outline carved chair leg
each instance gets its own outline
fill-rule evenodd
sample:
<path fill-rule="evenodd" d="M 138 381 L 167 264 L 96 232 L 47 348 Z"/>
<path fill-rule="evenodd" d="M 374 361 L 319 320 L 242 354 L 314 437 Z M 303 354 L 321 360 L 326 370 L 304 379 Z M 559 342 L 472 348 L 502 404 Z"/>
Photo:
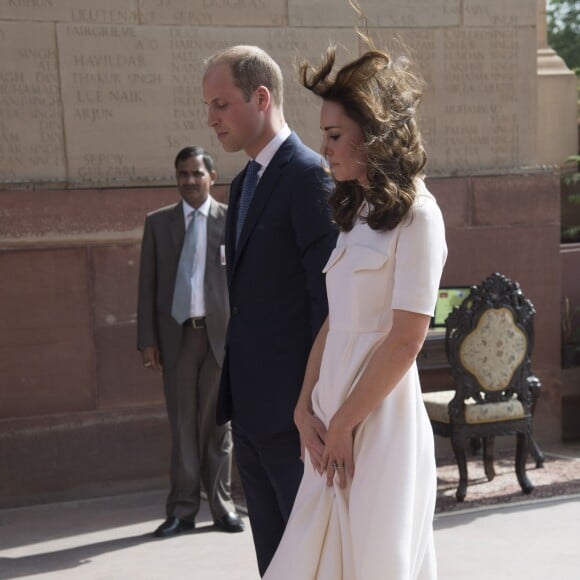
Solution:
<path fill-rule="evenodd" d="M 516 460 L 516 472 L 519 484 L 524 494 L 528 494 L 535 488 L 529 480 L 526 473 L 526 460 L 528 456 L 530 443 L 530 437 L 529 433 L 517 433 Z"/>
<path fill-rule="evenodd" d="M 488 437 L 483 437 L 483 454 L 484 468 L 488 481 L 492 481 L 495 478 L 494 461 L 495 437 L 492 436 Z"/>
<path fill-rule="evenodd" d="M 466 440 L 464 439 L 459 440 L 453 437 L 451 439 L 452 446 L 458 466 L 459 472 L 459 484 L 456 493 L 456 498 L 458 502 L 463 502 L 466 495 L 468 478 L 467 469 L 467 465 L 465 447 Z"/>
<path fill-rule="evenodd" d="M 532 399 L 531 406 L 531 413 L 533 418 L 535 412 L 535 408 L 540 394 L 541 383 L 536 376 L 532 376 L 527 379 L 530 389 Z M 544 455 L 532 435 L 530 434 L 531 453 L 536 462 L 536 468 L 542 468 L 544 464 L 545 459 Z"/>
<path fill-rule="evenodd" d="M 470 438 L 470 443 L 472 455 L 476 456 L 480 454 L 482 445 L 481 444 L 481 438 L 479 437 L 475 437 L 475 436 Z"/>

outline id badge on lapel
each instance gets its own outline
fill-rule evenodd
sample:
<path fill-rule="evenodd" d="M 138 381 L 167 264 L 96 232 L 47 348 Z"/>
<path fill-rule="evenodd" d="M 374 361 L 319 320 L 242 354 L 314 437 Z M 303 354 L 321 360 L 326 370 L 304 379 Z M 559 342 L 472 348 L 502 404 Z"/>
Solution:
<path fill-rule="evenodd" d="M 226 255 L 225 246 L 224 244 L 220 244 L 220 265 L 222 266 L 226 266 Z"/>

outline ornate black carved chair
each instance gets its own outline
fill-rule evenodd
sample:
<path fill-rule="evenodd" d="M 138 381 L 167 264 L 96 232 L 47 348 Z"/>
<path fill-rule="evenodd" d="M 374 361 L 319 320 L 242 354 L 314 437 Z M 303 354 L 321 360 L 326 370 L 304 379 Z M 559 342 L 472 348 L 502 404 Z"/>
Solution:
<path fill-rule="evenodd" d="M 458 501 L 464 501 L 468 479 L 466 457 L 466 445 L 475 438 L 483 439 L 483 454 L 486 477 L 491 481 L 495 475 L 493 464 L 494 436 L 515 434 L 517 438 L 515 466 L 518 481 L 524 493 L 529 493 L 534 489 L 526 474 L 526 459 L 530 450 L 540 468 L 545 458 L 532 437 L 532 415 L 541 384 L 531 370 L 531 354 L 533 347 L 533 321 L 535 310 L 531 302 L 524 297 L 518 284 L 495 272 L 478 285 L 472 286 L 470 294 L 460 306 L 453 309 L 446 322 L 446 351 L 455 383 L 455 390 L 425 393 L 423 397 L 435 434 L 450 437 L 459 470 L 460 480 L 456 495 Z"/>

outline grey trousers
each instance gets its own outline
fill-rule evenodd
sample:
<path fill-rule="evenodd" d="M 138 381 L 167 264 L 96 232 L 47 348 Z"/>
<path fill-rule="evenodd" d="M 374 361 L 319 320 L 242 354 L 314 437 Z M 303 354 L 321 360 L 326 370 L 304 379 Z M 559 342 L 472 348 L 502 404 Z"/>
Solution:
<path fill-rule="evenodd" d="M 216 406 L 221 370 L 211 350 L 205 328 L 197 329 L 185 326 L 183 332 L 180 352 L 176 366 L 163 371 L 164 392 L 171 431 L 170 489 L 166 504 L 166 516 L 174 516 L 187 521 L 193 521 L 200 507 L 201 482 L 207 494 L 211 511 L 215 520 L 235 509 L 231 496 L 232 437 L 230 425 L 217 426 L 216 421 Z"/>

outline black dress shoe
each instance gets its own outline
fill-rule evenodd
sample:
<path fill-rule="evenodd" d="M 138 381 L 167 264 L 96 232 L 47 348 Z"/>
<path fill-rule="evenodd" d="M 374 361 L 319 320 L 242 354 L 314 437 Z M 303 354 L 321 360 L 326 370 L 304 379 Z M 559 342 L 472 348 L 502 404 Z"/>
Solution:
<path fill-rule="evenodd" d="M 217 520 L 214 520 L 214 523 L 217 528 L 225 532 L 232 533 L 236 533 L 244 531 L 245 527 L 243 522 L 239 515 L 233 512 L 229 512 Z"/>
<path fill-rule="evenodd" d="M 174 536 L 184 532 L 195 530 L 195 522 L 183 520 L 177 517 L 169 517 L 157 528 L 153 534 L 155 537 L 164 538 Z"/>

